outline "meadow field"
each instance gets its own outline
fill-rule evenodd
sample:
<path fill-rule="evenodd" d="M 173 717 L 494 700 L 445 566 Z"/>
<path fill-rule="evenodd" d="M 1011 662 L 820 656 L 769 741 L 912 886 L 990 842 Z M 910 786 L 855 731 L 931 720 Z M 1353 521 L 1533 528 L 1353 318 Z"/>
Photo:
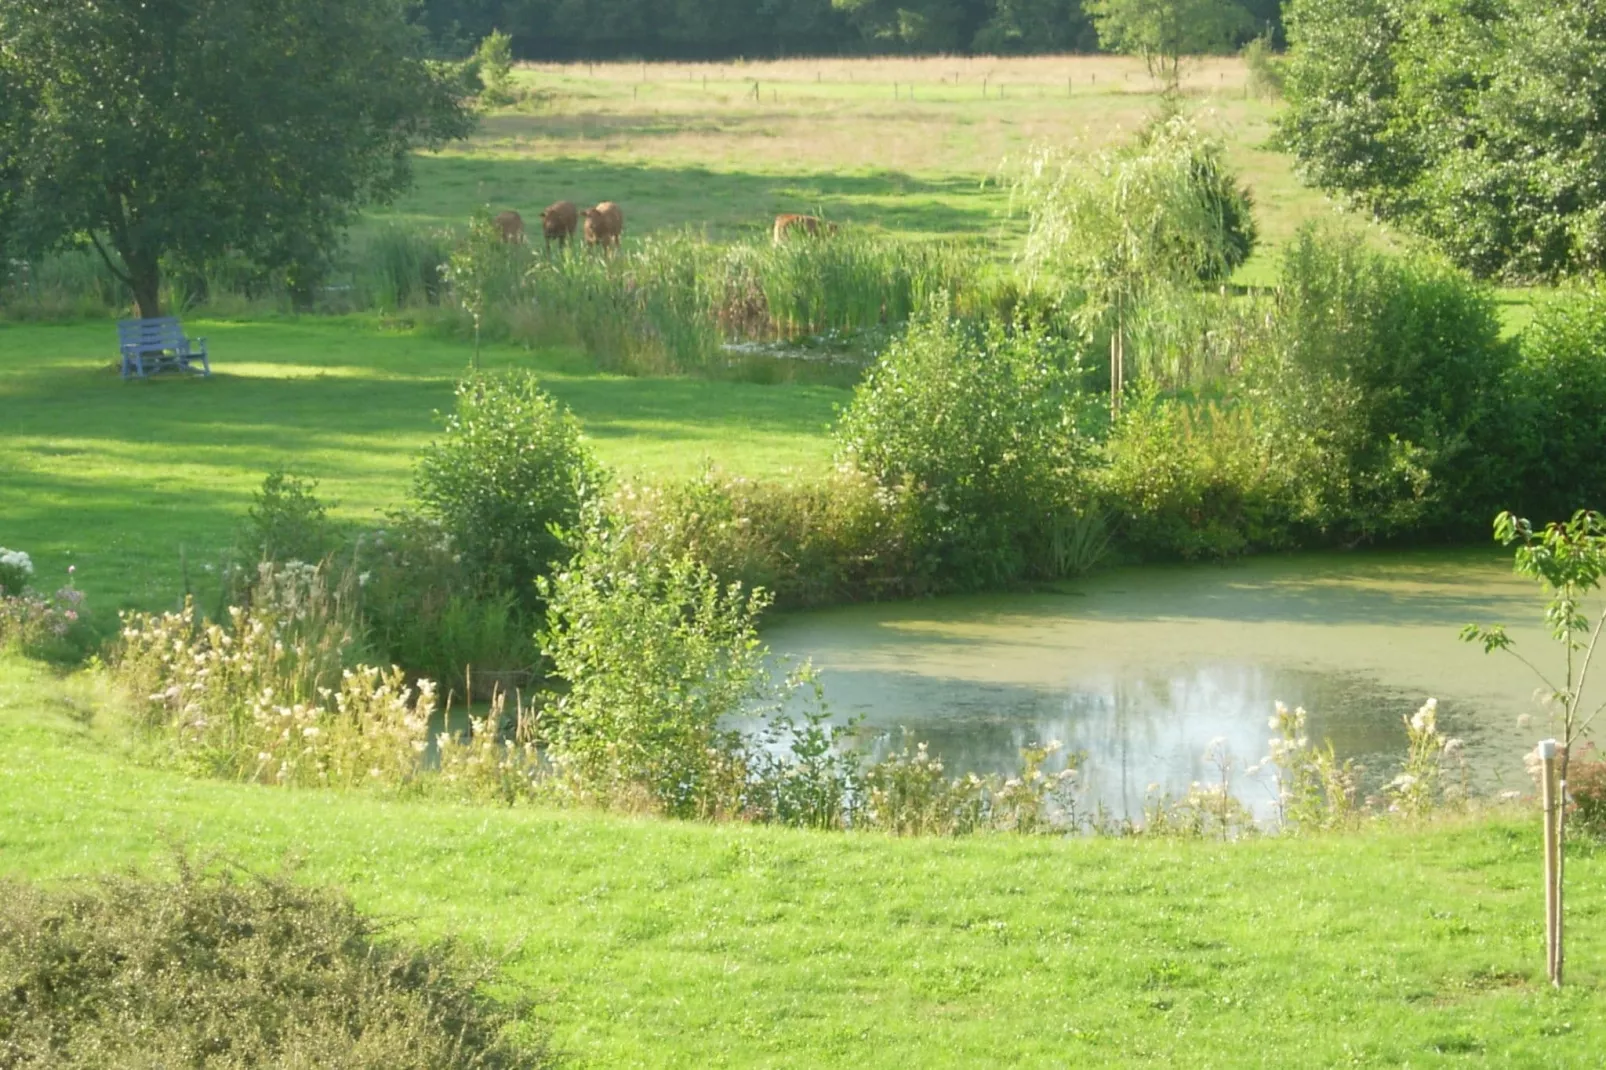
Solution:
<path fill-rule="evenodd" d="M 616 201 L 625 208 L 628 233 L 691 226 L 719 239 L 766 234 L 775 213 L 809 211 L 859 227 L 930 237 L 961 235 L 991 241 L 1006 259 L 1024 224 L 1009 213 L 1009 168 L 1037 143 L 1098 149 L 1128 138 L 1159 109 L 1159 92 L 1140 61 L 1118 57 L 931 57 L 800 60 L 730 64 L 630 64 L 520 65 L 515 73 L 524 101 L 490 113 L 468 144 L 418 159 L 418 185 L 392 209 L 371 218 L 458 225 L 478 203 L 518 210 L 528 219 L 553 200 Z M 1243 62 L 1227 57 L 1194 63 L 1184 81 L 1187 105 L 1227 147 L 1227 158 L 1256 197 L 1264 247 L 1240 277 L 1249 282 L 1267 277 L 1276 248 L 1304 222 L 1336 211 L 1325 197 L 1300 185 L 1287 158 L 1268 144 L 1276 102 L 1251 95 Z"/>

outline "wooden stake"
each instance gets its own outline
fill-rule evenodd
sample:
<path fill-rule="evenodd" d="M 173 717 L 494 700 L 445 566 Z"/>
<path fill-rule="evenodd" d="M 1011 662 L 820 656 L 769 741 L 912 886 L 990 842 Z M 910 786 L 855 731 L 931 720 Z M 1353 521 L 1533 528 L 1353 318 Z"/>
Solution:
<path fill-rule="evenodd" d="M 1541 795 L 1543 818 L 1546 952 L 1547 976 L 1553 985 L 1560 988 L 1560 925 L 1561 911 L 1559 873 L 1559 828 L 1556 792 L 1556 740 L 1548 739 L 1540 742 L 1538 746 L 1542 766 Z"/>

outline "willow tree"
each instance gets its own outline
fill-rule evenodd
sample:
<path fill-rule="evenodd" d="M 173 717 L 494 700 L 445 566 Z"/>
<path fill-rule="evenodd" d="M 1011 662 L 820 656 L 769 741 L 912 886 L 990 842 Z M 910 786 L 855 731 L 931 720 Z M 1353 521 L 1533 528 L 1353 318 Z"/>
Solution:
<path fill-rule="evenodd" d="M 1151 125 L 1133 144 L 1089 156 L 1045 148 L 1034 152 L 1014 188 L 1030 220 L 1023 257 L 1034 276 L 1076 289 L 1084 296 L 1077 316 L 1091 333 L 1103 325 L 1110 331 L 1111 408 L 1117 412 L 1126 378 L 1126 345 L 1134 313 L 1146 301 L 1170 291 L 1222 280 L 1250 256 L 1257 238 L 1250 196 L 1225 166 L 1220 145 L 1182 116 Z"/>
<path fill-rule="evenodd" d="M 465 76 L 426 61 L 421 33 L 409 22 L 409 0 L 57 0 L 5 1 L 0 12 L 0 198 L 0 243 L 14 253 L 33 254 L 72 245 L 93 246 L 131 290 L 140 316 L 157 316 L 163 261 L 198 267 L 228 251 L 245 256 L 306 289 L 312 267 L 330 250 L 360 207 L 390 199 L 409 184 L 411 151 L 467 135 L 473 122 Z"/>

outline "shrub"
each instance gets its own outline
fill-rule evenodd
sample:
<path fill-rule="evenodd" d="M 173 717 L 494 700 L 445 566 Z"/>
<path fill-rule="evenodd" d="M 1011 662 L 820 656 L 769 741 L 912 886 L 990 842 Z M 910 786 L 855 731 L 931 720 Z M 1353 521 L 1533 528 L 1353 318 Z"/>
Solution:
<path fill-rule="evenodd" d="M 1581 760 L 1581 754 L 1571 762 L 1568 774 L 1568 792 L 1573 804 L 1567 826 L 1585 836 L 1598 840 L 1606 839 L 1606 760 Z"/>
<path fill-rule="evenodd" d="M 597 490 L 603 474 L 581 437 L 578 420 L 539 387 L 536 377 L 524 371 L 475 377 L 457 384 L 455 411 L 446 420 L 443 438 L 425 449 L 416 468 L 415 495 L 423 511 L 447 533 L 481 591 L 512 592 L 522 606 L 533 608 L 536 603 L 533 581 L 566 555 L 564 541 L 554 530 L 575 527 L 584 501 Z"/>
<path fill-rule="evenodd" d="M 622 532 L 598 516 L 591 517 L 574 560 L 539 585 L 549 611 L 541 647 L 568 688 L 542 711 L 553 758 L 580 796 L 608 805 L 638 805 L 673 816 L 711 817 L 740 811 L 747 773 L 741 736 L 725 722 L 773 699 L 773 686 L 755 622 L 770 600 L 764 592 L 725 583 L 691 558 L 642 558 L 630 553 Z"/>
<path fill-rule="evenodd" d="M 509 103 L 513 100 L 512 89 L 512 71 L 513 61 L 510 35 L 494 30 L 479 42 L 473 57 L 484 89 L 480 97 L 483 103 L 495 106 Z"/>
<path fill-rule="evenodd" d="M 1438 259 L 1419 255 L 1392 256 L 1368 250 L 1360 234 L 1303 229 L 1286 250 L 1270 339 L 1248 365 L 1249 388 L 1276 439 L 1275 452 L 1299 471 L 1305 499 L 1302 518 L 1318 530 L 1345 541 L 1417 531 L 1464 532 L 1484 524 L 1501 479 L 1498 444 L 1490 435 L 1500 422 L 1500 387 L 1512 360 L 1489 289 Z"/>
<path fill-rule="evenodd" d="M 1518 515 L 1568 516 L 1581 505 L 1598 508 L 1606 504 L 1606 288 L 1598 284 L 1572 290 L 1540 303 L 1534 320 L 1520 338 L 1520 355 L 1505 380 L 1504 393 L 1512 402 L 1512 415 L 1502 442 L 1516 478 L 1504 482 Z"/>
<path fill-rule="evenodd" d="M 30 555 L 23 551 L 6 549 L 0 546 L 0 596 L 20 596 L 31 581 L 35 570 Z"/>
<path fill-rule="evenodd" d="M 96 641 L 83 611 L 84 595 L 69 583 L 48 597 L 26 589 L 15 595 L 0 594 L 0 651 L 14 651 L 36 659 L 62 664 L 79 661 L 87 655 Z"/>
<path fill-rule="evenodd" d="M 239 550 L 248 561 L 295 561 L 315 563 L 321 561 L 336 545 L 336 532 L 327 515 L 327 506 L 316 496 L 317 482 L 294 475 L 280 468 L 266 476 L 260 490 L 253 494 L 253 504 L 238 535 Z"/>
<path fill-rule="evenodd" d="M 1275 48 L 1272 32 L 1268 30 L 1244 45 L 1241 54 L 1249 73 L 1249 90 L 1255 97 L 1276 99 L 1282 97 L 1286 78 L 1285 61 Z"/>
<path fill-rule="evenodd" d="M 394 1070 L 442 1067 L 534 1067 L 548 1064 L 543 1047 L 512 1011 L 481 993 L 491 971 L 466 960 L 453 946 L 415 947 L 396 941 L 336 893 L 236 871 L 204 873 L 182 863 L 176 882 L 122 876 L 54 891 L 15 881 L 4 882 L 0 918 L 0 1063 L 9 1066 L 332 1066 Z"/>
<path fill-rule="evenodd" d="M 625 485 L 611 503 L 623 522 L 632 554 L 668 558 L 688 556 L 721 577 L 771 591 L 778 608 L 789 609 L 921 594 L 928 588 L 911 525 L 910 496 L 898 488 L 882 488 L 852 468 L 839 468 L 818 481 L 759 481 L 733 476 L 710 467 L 690 480 L 653 485 Z"/>
<path fill-rule="evenodd" d="M 935 299 L 873 367 L 842 418 L 837 437 L 844 459 L 886 487 L 909 495 L 914 536 L 924 556 L 928 576 L 952 587 L 977 587 L 1011 582 L 1048 559 L 1043 547 L 1049 519 L 1062 511 L 1077 511 L 1085 490 L 1085 402 L 1077 387 L 1079 368 L 1071 354 L 1028 329 L 1010 333 L 996 323 L 982 331 L 950 320 L 942 299 Z"/>
<path fill-rule="evenodd" d="M 449 697 L 472 671 L 475 683 L 464 698 L 491 699 L 489 680 L 513 687 L 529 681 L 539 657 L 532 637 L 533 625 L 514 591 L 485 590 L 439 524 L 417 515 L 394 514 L 385 527 L 366 534 L 357 544 L 354 562 L 366 641 L 384 660 L 403 667 L 409 678 L 425 677 L 439 682 Z"/>
<path fill-rule="evenodd" d="M 1294 543 L 1291 473 L 1278 461 L 1251 405 L 1193 404 L 1163 397 L 1151 388 L 1143 390 L 1123 407 L 1104 446 L 1105 466 L 1096 472 L 1101 497 L 1117 526 L 1117 537 L 1124 550 L 1145 557 L 1226 557 L 1253 550 L 1288 547 Z"/>

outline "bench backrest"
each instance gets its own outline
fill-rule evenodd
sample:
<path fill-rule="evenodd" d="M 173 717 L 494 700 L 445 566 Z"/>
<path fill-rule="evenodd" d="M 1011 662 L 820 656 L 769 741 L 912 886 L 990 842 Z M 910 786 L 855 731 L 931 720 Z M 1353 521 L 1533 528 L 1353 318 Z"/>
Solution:
<path fill-rule="evenodd" d="M 171 348 L 182 346 L 185 340 L 180 322 L 176 317 L 159 317 L 146 319 L 122 320 L 118 322 L 119 346 L 124 347 L 134 346 L 142 348 Z"/>

